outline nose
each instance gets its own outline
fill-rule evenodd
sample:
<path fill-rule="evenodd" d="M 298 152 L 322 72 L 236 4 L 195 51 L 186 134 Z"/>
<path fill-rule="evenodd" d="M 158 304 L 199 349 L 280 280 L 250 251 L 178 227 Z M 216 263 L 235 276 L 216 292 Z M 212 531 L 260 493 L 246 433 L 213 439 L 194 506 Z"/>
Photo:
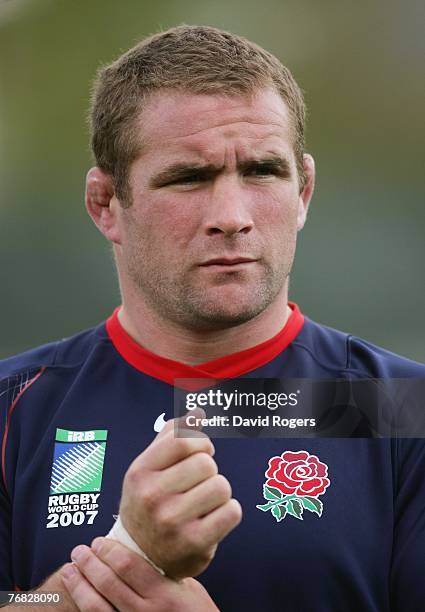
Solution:
<path fill-rule="evenodd" d="M 229 236 L 239 233 L 249 233 L 254 226 L 251 210 L 249 194 L 239 182 L 238 177 L 230 176 L 223 176 L 216 180 L 214 185 L 210 193 L 210 197 L 206 207 L 206 211 L 204 221 L 205 230 L 208 235 L 212 235 L 222 233 Z"/>

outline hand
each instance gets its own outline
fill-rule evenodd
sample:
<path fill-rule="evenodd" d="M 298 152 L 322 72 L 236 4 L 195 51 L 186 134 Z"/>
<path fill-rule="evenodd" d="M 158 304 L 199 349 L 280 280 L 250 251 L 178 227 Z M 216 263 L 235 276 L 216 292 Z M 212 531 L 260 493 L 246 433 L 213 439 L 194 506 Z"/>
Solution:
<path fill-rule="evenodd" d="M 157 612 L 218 612 L 218 609 L 202 585 L 192 578 L 177 582 L 162 576 L 141 557 L 116 541 L 104 538 L 96 538 L 92 545 L 92 549 L 83 545 L 78 546 L 70 553 L 75 564 L 69 564 L 61 570 L 63 583 L 80 612 L 111 612 L 114 608 L 122 612 L 144 611 Z"/>
<path fill-rule="evenodd" d="M 124 478 L 120 514 L 123 525 L 145 554 L 171 578 L 179 579 L 198 575 L 208 566 L 214 556 L 218 543 L 240 522 L 242 515 L 240 504 L 231 497 L 231 487 L 226 478 L 218 473 L 218 468 L 213 458 L 214 448 L 208 436 L 196 430 L 196 437 L 175 438 L 174 433 L 175 420 L 170 420 L 147 449 L 136 458 L 130 466 Z"/>

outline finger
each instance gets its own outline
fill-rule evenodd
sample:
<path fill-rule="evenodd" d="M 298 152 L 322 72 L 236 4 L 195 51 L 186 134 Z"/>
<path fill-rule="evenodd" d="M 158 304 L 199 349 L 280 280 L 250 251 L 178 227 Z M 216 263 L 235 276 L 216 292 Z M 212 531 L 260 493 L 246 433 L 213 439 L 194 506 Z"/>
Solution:
<path fill-rule="evenodd" d="M 231 497 L 231 488 L 229 483 L 224 476 L 218 474 L 199 484 L 180 496 L 176 496 L 164 503 L 162 516 L 165 523 L 170 522 L 173 524 L 183 524 L 193 519 L 205 516 L 212 511 L 228 502 Z"/>
<path fill-rule="evenodd" d="M 71 554 L 71 558 L 77 565 L 79 570 L 84 576 L 99 593 L 119 610 L 132 609 L 140 609 L 141 602 L 141 594 L 136 594 L 128 585 L 124 577 L 122 578 L 115 573 L 111 568 L 100 559 L 96 555 L 88 546 L 80 545 L 75 548 Z"/>
<path fill-rule="evenodd" d="M 218 471 L 217 465 L 213 458 L 208 454 L 204 452 L 197 452 L 161 472 L 158 481 L 158 486 L 166 493 L 181 493 L 187 491 L 207 479 L 216 475 Z"/>
<path fill-rule="evenodd" d="M 203 433 L 202 437 L 194 438 L 186 438 L 188 437 L 175 438 L 173 430 L 170 430 L 160 438 L 156 438 L 154 442 L 134 460 L 130 468 L 137 470 L 140 468 L 152 470 L 162 470 L 171 466 L 194 453 L 201 452 L 205 452 L 212 456 L 214 453 L 214 447 L 210 439 Z"/>
<path fill-rule="evenodd" d="M 132 551 L 122 544 L 112 539 L 99 537 L 94 540 L 92 544 L 92 548 L 99 560 L 110 567 L 116 575 L 122 578 L 131 589 L 142 597 L 148 597 L 150 592 L 159 586 L 167 585 L 172 582 L 169 578 L 164 577 L 156 570 L 140 555 Z"/>
<path fill-rule="evenodd" d="M 81 612 L 91 612 L 95 610 L 98 612 L 113 612 L 113 608 L 108 601 L 105 600 L 87 580 L 73 563 L 69 563 L 62 568 L 60 572 L 63 583 L 66 589 L 76 605 Z"/>
<path fill-rule="evenodd" d="M 203 428 L 201 422 L 206 416 L 206 411 L 199 407 L 191 410 L 181 416 L 174 419 L 169 419 L 161 430 L 156 437 L 161 438 L 162 436 L 170 431 L 182 428 L 186 429 L 190 429 L 199 431 Z M 193 415 L 196 420 L 196 424 L 191 424 L 193 420 L 192 418 L 189 424 L 186 419 L 189 415 Z"/>
<path fill-rule="evenodd" d="M 202 424 L 207 415 L 203 409 L 198 407 L 196 409 L 189 411 L 184 415 L 174 421 L 174 432 L 176 437 L 201 437 L 205 434 L 201 431 L 203 426 Z"/>
<path fill-rule="evenodd" d="M 198 434 L 202 428 L 201 421 L 206 417 L 206 413 L 203 409 L 199 407 L 195 409 L 180 417 L 173 419 L 168 420 L 165 425 L 161 431 L 157 436 L 157 439 L 161 437 L 170 431 L 178 432 L 182 429 L 196 431 Z M 192 415 L 195 419 L 196 423 L 193 423 L 194 419 L 191 419 L 190 423 L 187 422 L 187 416 Z"/>
<path fill-rule="evenodd" d="M 242 518 L 242 510 L 240 504 L 236 499 L 232 498 L 227 503 L 216 509 L 207 515 L 199 519 L 197 528 L 199 536 L 206 549 L 218 543 L 228 535 L 240 522 Z"/>

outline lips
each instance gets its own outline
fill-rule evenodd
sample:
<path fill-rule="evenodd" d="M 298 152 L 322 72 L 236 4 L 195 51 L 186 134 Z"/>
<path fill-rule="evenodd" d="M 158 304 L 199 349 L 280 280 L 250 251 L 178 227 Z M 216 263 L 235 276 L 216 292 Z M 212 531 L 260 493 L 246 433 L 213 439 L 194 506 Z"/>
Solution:
<path fill-rule="evenodd" d="M 215 265 L 230 266 L 246 263 L 252 263 L 256 261 L 256 259 L 243 257 L 237 257 L 235 258 L 214 258 L 207 261 L 201 264 L 201 266 L 211 266 Z"/>

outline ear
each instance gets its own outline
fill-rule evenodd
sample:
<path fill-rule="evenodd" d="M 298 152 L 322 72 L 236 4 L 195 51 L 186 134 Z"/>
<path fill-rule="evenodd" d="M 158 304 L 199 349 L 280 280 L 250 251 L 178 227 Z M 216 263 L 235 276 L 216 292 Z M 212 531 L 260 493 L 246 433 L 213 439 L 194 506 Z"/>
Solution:
<path fill-rule="evenodd" d="M 313 157 L 309 154 L 304 154 L 303 159 L 303 163 L 305 179 L 305 183 L 303 189 L 299 195 L 299 206 L 297 224 L 297 228 L 299 232 L 304 227 L 311 198 L 313 194 L 315 182 L 315 163 Z"/>
<path fill-rule="evenodd" d="M 95 224 L 101 232 L 107 239 L 116 244 L 121 244 L 118 219 L 118 214 L 121 206 L 115 195 L 114 190 L 112 177 L 97 167 L 93 167 L 88 171 L 86 179 L 86 187 L 85 202 L 87 211 Z"/>

